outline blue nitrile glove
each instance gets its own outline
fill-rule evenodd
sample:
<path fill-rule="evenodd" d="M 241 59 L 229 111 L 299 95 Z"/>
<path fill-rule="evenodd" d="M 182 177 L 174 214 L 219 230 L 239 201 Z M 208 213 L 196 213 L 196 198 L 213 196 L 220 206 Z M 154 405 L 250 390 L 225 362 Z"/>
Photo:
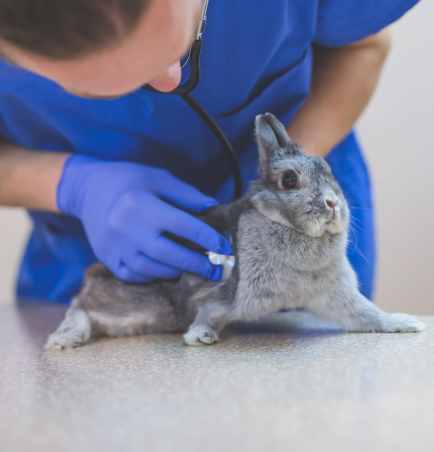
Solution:
<path fill-rule="evenodd" d="M 165 201 L 166 200 L 187 210 L 200 212 L 217 204 L 216 200 L 204 195 L 195 188 L 178 179 L 165 170 L 146 166 L 136 163 L 108 161 L 73 153 L 66 161 L 61 179 L 57 188 L 57 204 L 60 211 L 77 217 L 81 220 L 92 248 L 97 258 L 117 276 L 124 281 L 133 282 L 148 282 L 156 278 L 176 278 L 185 270 L 204 276 L 215 281 L 220 279 L 223 267 L 213 265 L 207 257 L 173 242 L 162 235 L 166 231 L 190 240 L 206 249 L 221 254 L 232 254 L 231 246 L 226 239 L 211 227 Z"/>

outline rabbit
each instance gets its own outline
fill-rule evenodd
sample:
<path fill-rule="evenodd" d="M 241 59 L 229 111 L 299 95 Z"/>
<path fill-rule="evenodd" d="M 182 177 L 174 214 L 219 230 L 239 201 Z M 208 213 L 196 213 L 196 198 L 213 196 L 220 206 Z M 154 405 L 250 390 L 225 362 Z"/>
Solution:
<path fill-rule="evenodd" d="M 421 332 L 427 327 L 414 317 L 401 313 L 390 314 L 383 311 L 359 292 L 356 275 L 349 262 L 346 253 L 349 218 L 349 209 L 343 194 L 325 159 L 308 155 L 290 139 L 284 127 L 271 113 L 255 117 L 256 133 L 259 149 L 260 179 L 252 183 L 246 196 L 232 204 L 214 207 L 198 217 L 218 230 L 230 230 L 236 265 L 227 281 L 211 282 L 202 277 L 186 272 L 178 280 L 157 280 L 148 284 L 124 284 L 101 264 L 95 264 L 87 270 L 82 290 L 74 300 L 59 328 L 48 339 L 45 349 L 57 349 L 80 346 L 87 342 L 92 333 L 116 336 L 156 333 L 184 332 L 185 342 L 190 345 L 210 345 L 218 341 L 220 331 L 230 321 L 253 321 L 269 313 L 282 309 L 305 308 L 321 318 L 338 323 L 346 332 Z"/>

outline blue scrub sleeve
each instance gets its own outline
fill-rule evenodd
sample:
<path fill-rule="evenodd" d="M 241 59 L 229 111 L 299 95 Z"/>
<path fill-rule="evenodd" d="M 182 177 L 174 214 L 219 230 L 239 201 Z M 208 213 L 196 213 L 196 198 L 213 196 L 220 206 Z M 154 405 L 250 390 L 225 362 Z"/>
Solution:
<path fill-rule="evenodd" d="M 343 46 L 363 39 L 370 35 L 375 34 L 385 27 L 397 20 L 417 3 L 419 0 L 320 0 L 318 12 L 318 17 L 316 34 L 314 42 L 321 45 L 333 47 Z"/>

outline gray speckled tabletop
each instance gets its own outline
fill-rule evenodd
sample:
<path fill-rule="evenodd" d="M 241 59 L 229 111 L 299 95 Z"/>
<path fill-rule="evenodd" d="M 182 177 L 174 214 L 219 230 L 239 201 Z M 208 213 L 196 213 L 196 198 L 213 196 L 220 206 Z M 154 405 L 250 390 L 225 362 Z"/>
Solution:
<path fill-rule="evenodd" d="M 178 451 L 182 452 L 281 451 L 434 451 L 434 317 L 421 317 L 429 326 L 427 331 L 419 334 L 343 334 L 337 329 L 302 312 L 275 314 L 253 325 L 236 325 L 223 334 L 221 342 L 214 346 L 197 348 L 184 346 L 181 335 L 157 335 L 115 339 L 100 339 L 82 348 L 60 352 L 42 352 L 41 347 L 47 335 L 56 328 L 64 313 L 64 308 L 48 305 L 21 305 L 0 307 L 0 451 L 38 452 L 63 451 Z"/>

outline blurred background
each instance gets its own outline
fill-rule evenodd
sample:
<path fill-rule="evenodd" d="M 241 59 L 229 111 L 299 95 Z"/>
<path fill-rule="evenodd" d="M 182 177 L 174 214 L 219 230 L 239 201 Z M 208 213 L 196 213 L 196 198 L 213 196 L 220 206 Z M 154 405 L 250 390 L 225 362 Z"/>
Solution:
<path fill-rule="evenodd" d="M 393 42 L 378 88 L 370 104 L 359 121 L 357 129 L 371 168 L 378 223 L 378 244 L 379 256 L 376 301 L 385 311 L 403 311 L 414 314 L 434 314 L 434 235 L 432 231 L 434 219 L 434 152 L 432 123 L 434 119 L 434 60 L 433 56 L 434 40 L 434 28 L 431 23 L 434 16 L 434 3 L 426 0 L 420 3 L 398 22 L 391 27 Z M 30 230 L 30 222 L 23 210 L 0 208 L 0 303 L 12 303 L 16 270 Z M 358 233 L 364 234 L 359 228 Z"/>

